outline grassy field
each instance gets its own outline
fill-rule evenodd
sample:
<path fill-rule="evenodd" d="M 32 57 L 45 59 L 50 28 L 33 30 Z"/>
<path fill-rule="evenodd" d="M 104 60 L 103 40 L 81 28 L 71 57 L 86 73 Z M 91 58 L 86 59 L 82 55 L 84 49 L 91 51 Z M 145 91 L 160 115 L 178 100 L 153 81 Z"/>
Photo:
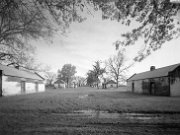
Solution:
<path fill-rule="evenodd" d="M 23 134 L 36 134 L 40 135 L 49 134 L 62 134 L 64 135 L 69 134 L 78 135 L 85 134 L 89 135 L 96 134 L 102 135 L 111 134 L 120 134 L 124 135 L 129 134 L 149 134 L 179 134 L 180 132 L 180 110 L 180 97 L 165 97 L 149 96 L 124 92 L 122 92 L 124 88 L 120 88 L 115 90 L 108 90 L 96 89 L 85 87 L 86 88 L 69 89 L 61 90 L 49 90 L 43 93 L 38 93 L 23 95 L 4 97 L 0 99 L 0 135 L 10 134 L 9 135 L 15 134 L 19 135 Z M 163 119 L 144 120 L 138 119 L 130 119 L 120 115 L 118 118 L 105 118 L 90 117 L 85 115 L 75 114 L 78 110 L 84 110 L 103 111 L 113 116 L 114 113 L 132 113 L 155 114 L 164 116 Z"/>

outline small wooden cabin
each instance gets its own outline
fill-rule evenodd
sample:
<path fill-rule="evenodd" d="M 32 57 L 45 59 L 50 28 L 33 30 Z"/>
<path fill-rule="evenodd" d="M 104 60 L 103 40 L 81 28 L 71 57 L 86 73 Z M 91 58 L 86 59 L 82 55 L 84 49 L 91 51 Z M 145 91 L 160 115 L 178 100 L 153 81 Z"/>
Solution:
<path fill-rule="evenodd" d="M 104 83 L 102 83 L 102 87 L 103 89 L 112 88 L 116 88 L 117 87 L 117 83 L 115 81 L 111 80 L 108 81 Z"/>
<path fill-rule="evenodd" d="M 106 83 L 106 88 L 116 88 L 117 87 L 117 83 L 115 81 L 111 80 L 107 82 Z"/>
<path fill-rule="evenodd" d="M 156 69 L 155 68 L 154 66 L 151 66 L 150 71 L 145 72 L 137 74 L 135 74 L 128 79 L 127 82 L 127 90 L 130 91 L 138 93 L 148 94 L 150 95 L 169 96 L 180 96 L 180 64 L 177 64 L 173 65 Z"/>
<path fill-rule="evenodd" d="M 54 87 L 57 88 L 65 88 L 66 87 L 66 83 L 62 80 L 58 80 L 54 82 Z"/>
<path fill-rule="evenodd" d="M 11 67 L 5 66 L 0 64 L 0 96 L 13 95 L 19 94 L 30 93 L 36 92 L 45 91 L 45 87 L 44 80 L 39 74 L 23 70 L 18 69 Z"/>

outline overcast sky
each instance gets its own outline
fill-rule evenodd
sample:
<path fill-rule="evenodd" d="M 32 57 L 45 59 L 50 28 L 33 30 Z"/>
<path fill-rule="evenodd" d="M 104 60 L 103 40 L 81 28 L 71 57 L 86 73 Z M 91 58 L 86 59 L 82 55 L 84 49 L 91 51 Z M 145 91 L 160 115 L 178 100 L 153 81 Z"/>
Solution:
<path fill-rule="evenodd" d="M 54 42 L 46 41 L 34 41 L 33 44 L 35 44 L 37 48 L 37 57 L 39 62 L 50 65 L 52 69 L 52 71 L 57 72 L 58 69 L 61 69 L 64 64 L 70 63 L 76 66 L 77 70 L 77 74 L 75 75 L 85 76 L 88 70 L 92 68 L 93 62 L 97 60 L 104 60 L 117 53 L 115 50 L 115 46 L 113 46 L 113 42 L 121 38 L 120 36 L 122 32 L 124 32 L 131 28 L 129 27 L 123 26 L 119 23 L 115 21 L 107 21 L 109 20 L 103 21 L 97 17 L 92 17 L 82 23 L 73 23 L 69 29 L 69 33 L 65 36 L 59 35 L 61 34 L 56 34 L 52 41 Z M 155 52 L 147 58 L 141 62 L 136 64 L 130 69 L 128 74 L 129 76 L 133 74 L 149 70 L 150 65 L 156 66 L 156 68 L 167 66 L 173 64 L 180 63 L 180 38 L 164 44 L 161 49 Z M 138 48 L 139 50 L 143 43 L 139 42 L 137 44 L 131 47 L 126 48 L 126 54 L 129 61 L 132 61 L 132 58 L 136 55 Z"/>

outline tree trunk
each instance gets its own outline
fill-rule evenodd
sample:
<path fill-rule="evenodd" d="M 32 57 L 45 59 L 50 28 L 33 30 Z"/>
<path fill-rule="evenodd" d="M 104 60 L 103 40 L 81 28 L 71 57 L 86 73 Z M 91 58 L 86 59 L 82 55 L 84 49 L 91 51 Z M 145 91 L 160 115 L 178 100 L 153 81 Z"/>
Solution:
<path fill-rule="evenodd" d="M 52 80 L 48 81 L 50 82 L 50 86 L 52 86 Z"/>
<path fill-rule="evenodd" d="M 97 89 L 99 89 L 99 86 L 97 82 Z"/>
<path fill-rule="evenodd" d="M 117 83 L 116 86 L 118 89 L 118 81 L 119 79 L 117 77 L 116 82 Z"/>
<path fill-rule="evenodd" d="M 67 77 L 67 89 L 68 87 L 69 79 Z"/>

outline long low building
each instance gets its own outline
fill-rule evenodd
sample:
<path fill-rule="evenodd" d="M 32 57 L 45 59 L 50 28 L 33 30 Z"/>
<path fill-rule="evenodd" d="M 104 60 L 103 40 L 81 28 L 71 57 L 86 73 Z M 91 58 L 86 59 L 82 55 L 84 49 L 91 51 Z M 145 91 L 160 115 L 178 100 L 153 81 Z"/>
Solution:
<path fill-rule="evenodd" d="M 30 72 L 28 71 L 18 69 L 11 67 L 5 66 L 0 64 L 0 96 L 12 95 L 28 93 L 38 92 L 45 91 L 45 87 L 44 80 L 39 74 Z"/>
<path fill-rule="evenodd" d="M 147 94 L 152 95 L 171 96 L 180 96 L 180 64 L 177 64 L 173 65 L 161 68 L 155 69 L 155 66 L 152 66 L 149 71 L 137 74 L 135 74 L 128 79 L 127 82 L 127 87 L 128 91 L 132 91 L 133 92 Z"/>

